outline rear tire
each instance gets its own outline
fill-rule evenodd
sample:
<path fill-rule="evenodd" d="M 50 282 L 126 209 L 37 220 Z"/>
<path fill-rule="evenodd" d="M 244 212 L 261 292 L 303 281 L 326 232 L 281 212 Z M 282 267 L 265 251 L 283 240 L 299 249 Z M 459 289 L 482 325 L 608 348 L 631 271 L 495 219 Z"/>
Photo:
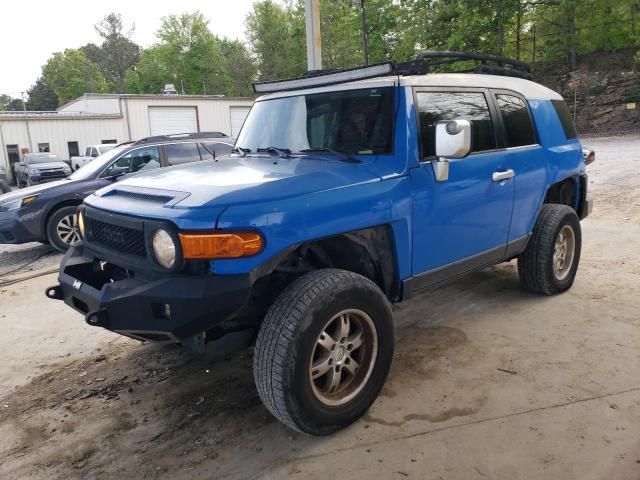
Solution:
<path fill-rule="evenodd" d="M 67 206 L 58 209 L 51 214 L 47 223 L 46 231 L 47 237 L 47 241 L 57 250 L 64 252 L 71 246 L 81 239 L 77 227 L 77 206 Z"/>
<path fill-rule="evenodd" d="M 534 293 L 545 295 L 552 295 L 568 290 L 573 284 L 579 263 L 581 251 L 581 226 L 576 212 L 569 206 L 557 204 L 544 204 L 541 210 L 526 248 L 524 252 L 518 257 L 518 270 L 520 279 L 524 288 Z"/>
<path fill-rule="evenodd" d="M 267 313 L 257 338 L 253 370 L 258 392 L 267 409 L 280 421 L 291 428 L 310 435 L 327 435 L 347 426 L 362 416 L 375 400 L 385 381 L 392 361 L 394 336 L 391 307 L 383 292 L 370 280 L 352 272 L 333 269 L 323 269 L 306 274 L 295 281 L 280 294 Z"/>

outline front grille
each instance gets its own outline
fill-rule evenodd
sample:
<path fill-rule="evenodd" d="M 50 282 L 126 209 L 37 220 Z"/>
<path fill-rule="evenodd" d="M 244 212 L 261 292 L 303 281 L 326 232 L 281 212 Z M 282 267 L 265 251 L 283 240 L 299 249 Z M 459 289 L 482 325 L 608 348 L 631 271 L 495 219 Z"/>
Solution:
<path fill-rule="evenodd" d="M 91 218 L 86 218 L 88 236 L 88 240 L 105 246 L 123 253 L 142 257 L 146 257 L 146 252 L 144 232 L 126 227 L 112 224 Z"/>
<path fill-rule="evenodd" d="M 65 176 L 65 174 L 63 170 L 51 170 L 47 171 L 42 171 L 40 174 L 41 177 L 58 177 Z"/>

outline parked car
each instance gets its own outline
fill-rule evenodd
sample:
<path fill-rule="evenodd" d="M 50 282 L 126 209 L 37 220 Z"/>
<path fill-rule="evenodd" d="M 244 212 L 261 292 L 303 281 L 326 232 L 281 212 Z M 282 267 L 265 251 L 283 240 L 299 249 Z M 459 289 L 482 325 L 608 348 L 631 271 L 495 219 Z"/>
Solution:
<path fill-rule="evenodd" d="M 67 177 L 71 172 L 70 167 L 56 155 L 51 153 L 35 153 L 24 155 L 16 167 L 15 171 L 17 182 L 20 188 L 58 180 Z"/>
<path fill-rule="evenodd" d="M 307 434 L 324 435 L 345 427 L 364 414 L 381 390 L 393 359 L 394 331 L 391 304 L 470 271 L 517 258 L 520 279 L 525 290 L 543 295 L 557 294 L 572 287 L 581 255 L 581 221 L 592 209 L 582 150 L 569 112 L 560 94 L 527 79 L 528 66 L 508 59 L 448 52 L 426 52 L 407 64 L 384 64 L 254 85 L 255 91 L 266 94 L 256 100 L 238 136 L 235 153 L 222 161 L 192 164 L 132 177 L 88 196 L 79 210 L 78 223 L 84 239 L 63 258 L 57 285 L 47 290 L 47 297 L 63 300 L 90 324 L 141 340 L 177 342 L 197 352 L 240 347 L 255 339 L 254 376 L 260 397 L 270 412 L 287 426 Z M 444 58 L 480 61 L 476 74 L 426 74 L 434 64 L 442 65 Z"/>
<path fill-rule="evenodd" d="M 98 189 L 120 180 L 127 174 L 151 170 L 156 168 L 203 160 L 214 160 L 217 156 L 228 154 L 233 147 L 233 139 L 213 138 L 203 138 L 198 134 L 188 135 L 157 137 L 118 145 L 63 180 L 17 191 L 0 196 L 0 243 L 23 243 L 35 241 L 47 242 L 60 251 L 64 251 L 79 238 L 76 217 L 77 208 L 84 198 Z"/>
<path fill-rule="evenodd" d="M 78 169 L 91 161 L 101 155 L 112 149 L 117 145 L 114 144 L 101 144 L 97 145 L 93 145 L 86 147 L 85 154 L 84 156 L 74 156 L 70 158 L 70 162 L 71 168 L 74 171 Z"/>

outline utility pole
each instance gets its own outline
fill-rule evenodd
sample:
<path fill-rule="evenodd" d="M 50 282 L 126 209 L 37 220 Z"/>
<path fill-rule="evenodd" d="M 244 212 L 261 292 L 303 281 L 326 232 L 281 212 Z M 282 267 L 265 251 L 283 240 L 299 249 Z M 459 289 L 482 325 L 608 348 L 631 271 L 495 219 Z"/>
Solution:
<path fill-rule="evenodd" d="M 29 145 L 30 152 L 34 152 L 31 135 L 30 128 L 26 111 L 26 109 L 25 92 L 21 92 L 21 96 L 23 104 L 23 111 Z"/>
<path fill-rule="evenodd" d="M 322 69 L 321 46 L 320 17 L 320 0 L 305 0 L 306 37 L 307 51 L 307 62 L 309 71 Z"/>
<path fill-rule="evenodd" d="M 362 45 L 364 56 L 364 64 L 365 66 L 369 64 L 368 43 L 368 34 L 366 24 L 366 16 L 365 5 L 364 0 L 352 0 L 352 4 L 360 7 L 360 15 L 361 33 Z"/>

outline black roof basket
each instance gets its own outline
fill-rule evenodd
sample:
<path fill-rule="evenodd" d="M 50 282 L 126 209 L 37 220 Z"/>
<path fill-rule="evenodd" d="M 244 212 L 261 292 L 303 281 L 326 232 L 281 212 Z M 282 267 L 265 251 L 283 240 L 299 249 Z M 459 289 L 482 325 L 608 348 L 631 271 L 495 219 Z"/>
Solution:
<path fill-rule="evenodd" d="M 417 56 L 415 60 L 396 64 L 396 70 L 398 74 L 405 75 L 421 75 L 431 73 L 433 68 L 445 65 L 451 65 L 460 62 L 467 62 L 471 61 L 475 62 L 474 68 L 463 70 L 456 70 L 455 73 L 472 73 L 508 76 L 532 80 L 532 76 L 530 66 L 520 61 L 499 56 L 466 52 L 444 51 L 422 51 Z"/>
<path fill-rule="evenodd" d="M 228 135 L 221 132 L 196 132 L 192 133 L 184 133 L 165 135 L 160 135 L 143 138 L 132 143 L 135 145 L 146 144 L 146 143 L 167 141 L 176 140 L 206 139 L 217 138 L 229 138 Z"/>

